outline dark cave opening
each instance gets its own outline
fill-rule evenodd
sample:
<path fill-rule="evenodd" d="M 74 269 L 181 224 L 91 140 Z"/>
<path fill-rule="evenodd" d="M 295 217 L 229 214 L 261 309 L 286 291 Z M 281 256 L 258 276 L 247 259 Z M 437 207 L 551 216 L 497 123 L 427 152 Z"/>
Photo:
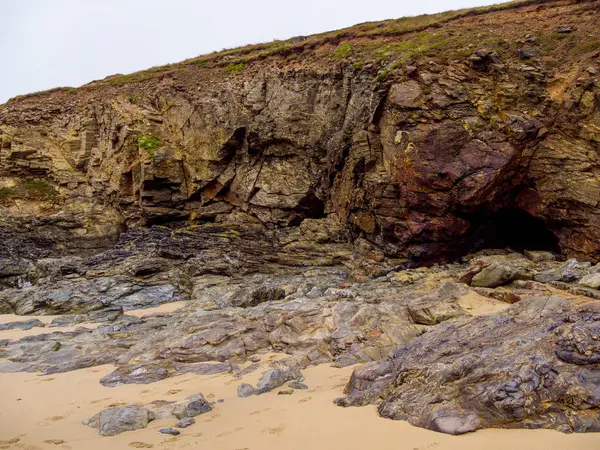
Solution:
<path fill-rule="evenodd" d="M 543 220 L 537 218 L 518 208 L 507 207 L 488 215 L 479 215 L 467 217 L 474 232 L 469 239 L 467 249 L 469 253 L 488 248 L 507 248 L 521 252 L 525 250 L 542 250 L 560 253 L 559 241 Z"/>

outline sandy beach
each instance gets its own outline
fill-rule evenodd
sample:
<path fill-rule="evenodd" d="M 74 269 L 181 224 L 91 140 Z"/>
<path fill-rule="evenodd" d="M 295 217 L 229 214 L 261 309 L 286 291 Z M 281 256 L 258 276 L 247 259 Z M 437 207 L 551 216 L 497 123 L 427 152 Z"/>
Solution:
<path fill-rule="evenodd" d="M 188 374 L 145 385 L 122 385 L 112 388 L 101 386 L 99 379 L 113 370 L 113 366 L 107 365 L 47 376 L 31 373 L 0 373 L 0 449 L 117 449 L 140 448 L 242 450 L 364 449 L 425 450 L 431 449 L 468 450 L 522 448 L 533 450 L 565 449 L 590 450 L 600 448 L 600 434 L 565 434 L 547 430 L 512 430 L 490 429 L 455 437 L 414 427 L 407 423 L 380 418 L 374 406 L 358 408 L 342 408 L 334 405 L 332 401 L 340 395 L 354 367 L 340 369 L 324 365 L 307 368 L 303 372 L 308 390 L 297 390 L 291 395 L 278 395 L 279 389 L 259 396 L 238 399 L 237 387 L 241 382 L 255 384 L 269 361 L 284 356 L 280 354 L 266 354 L 261 357 L 265 367 L 238 379 L 229 374 L 203 375 Z M 146 429 L 128 432 L 112 437 L 100 437 L 96 430 L 83 425 L 81 421 L 110 406 L 133 404 L 145 405 L 158 400 L 180 402 L 188 396 L 199 392 L 216 405 L 213 410 L 196 418 L 196 423 L 175 437 L 159 434 L 158 429 L 175 425 L 175 418 L 152 421 Z M 504 303 L 470 294 L 460 301 L 474 313 L 484 314 L 506 307 Z M 0 332 L 0 339 L 17 339 L 31 332 L 65 331 L 66 327 L 34 328 L 28 331 L 12 330 Z M 141 315 L 170 311 L 184 305 L 180 303 L 130 313 Z M 0 319 L 3 323 L 31 318 L 3 315 Z M 45 316 L 42 321 L 49 322 L 53 317 Z"/>

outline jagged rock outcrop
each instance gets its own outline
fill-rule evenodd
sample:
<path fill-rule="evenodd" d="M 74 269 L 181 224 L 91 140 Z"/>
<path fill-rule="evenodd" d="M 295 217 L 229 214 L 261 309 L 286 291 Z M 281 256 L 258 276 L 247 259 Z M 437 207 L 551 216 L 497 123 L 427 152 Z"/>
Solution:
<path fill-rule="evenodd" d="M 450 434 L 460 434 L 488 427 L 552 428 L 565 432 L 600 432 L 600 392 L 598 388 L 600 335 L 600 305 L 595 301 L 581 302 L 554 296 L 544 296 L 522 301 L 498 314 L 464 319 L 440 326 L 395 351 L 389 359 L 356 369 L 346 388 L 347 397 L 336 401 L 341 406 L 362 405 L 382 400 L 377 409 L 382 416 L 398 420 L 408 420 L 411 424 Z"/>
<path fill-rule="evenodd" d="M 223 52 L 131 75 L 110 77 L 76 89 L 60 89 L 13 99 L 0 107 L 0 314 L 60 315 L 50 323 L 15 321 L 4 328 L 32 328 L 24 338 L 0 340 L 0 372 L 30 371 L 52 374 L 105 364 L 117 367 L 99 381 L 106 386 L 151 383 L 182 374 L 232 373 L 235 378 L 259 369 L 262 352 L 284 352 L 290 357 L 271 363 L 256 387 L 240 389 L 240 396 L 266 392 L 301 377 L 300 370 L 312 364 L 331 363 L 337 368 L 367 362 L 354 371 L 341 406 L 379 404 L 380 415 L 455 435 L 484 427 L 546 427 L 568 432 L 600 431 L 600 341 L 599 220 L 600 40 L 598 21 L 600 7 L 596 1 L 531 0 L 484 9 L 358 26 L 339 32 Z M 199 394 L 180 404 L 133 405 L 104 411 L 87 422 L 107 435 L 144 427 L 155 418 L 195 416 L 213 407 Z M 175 311 L 141 315 L 130 311 L 182 300 L 188 303 Z"/>
<path fill-rule="evenodd" d="M 597 36 L 598 4 L 588 1 L 573 3 L 558 0 L 527 2 L 474 18 L 467 13 L 421 29 L 415 35 L 398 32 L 396 48 L 385 34 L 371 33 L 369 45 L 352 41 L 353 28 L 348 31 L 348 52 L 322 55 L 330 41 L 315 41 L 310 53 L 307 41 L 290 43 L 296 57 L 282 65 L 279 54 L 222 68 L 233 56 L 215 57 L 133 77 L 110 78 L 72 92 L 63 90 L 14 100 L 0 107 L 0 170 L 3 176 L 1 237 L 5 244 L 2 255 L 43 256 L 86 247 L 90 253 L 112 245 L 123 228 L 186 221 L 253 224 L 268 229 L 297 225 L 307 218 L 336 217 L 353 238 L 362 235 L 391 255 L 408 255 L 418 262 L 443 261 L 492 244 L 561 251 L 564 255 L 598 260 L 598 158 L 599 96 Z M 523 62 L 517 50 L 525 43 L 540 52 Z M 528 246 L 505 229 L 515 223 L 530 241 Z M 379 53 L 389 64 L 379 71 L 371 60 Z M 578 27 L 568 34 L 556 31 L 575 21 Z M 490 48 L 476 49 L 477 42 L 483 42 Z"/>

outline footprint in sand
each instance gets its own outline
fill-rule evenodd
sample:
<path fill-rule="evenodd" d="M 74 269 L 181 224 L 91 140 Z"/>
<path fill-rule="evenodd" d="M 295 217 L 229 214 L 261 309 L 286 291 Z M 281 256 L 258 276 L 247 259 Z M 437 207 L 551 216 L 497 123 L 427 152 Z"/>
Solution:
<path fill-rule="evenodd" d="M 167 391 L 165 395 L 174 395 L 182 391 L 179 389 L 173 389 L 168 391 Z"/>
<path fill-rule="evenodd" d="M 266 433 L 274 435 L 279 435 L 286 427 L 285 425 L 281 425 L 281 426 L 270 428 L 268 428 L 261 430 L 261 433 Z"/>
<path fill-rule="evenodd" d="M 20 443 L 20 437 L 16 437 L 9 440 L 0 440 L 0 449 L 8 449 L 31 450 L 41 450 L 37 447 L 30 445 Z"/>
<path fill-rule="evenodd" d="M 0 449 L 10 448 L 10 446 L 11 446 L 18 443 L 20 441 L 20 437 L 16 437 L 8 440 L 0 440 Z"/>
<path fill-rule="evenodd" d="M 310 401 L 313 398 L 310 396 L 308 397 L 306 397 L 299 400 L 298 403 L 302 403 Z"/>
<path fill-rule="evenodd" d="M 60 421 L 61 420 L 65 418 L 67 416 L 54 416 L 46 418 L 41 423 L 42 426 L 45 426 L 52 422 Z"/>
<path fill-rule="evenodd" d="M 208 417 L 203 421 L 205 422 L 210 422 L 219 417 L 220 417 L 220 414 L 217 413 L 213 415 L 209 417 Z"/>
<path fill-rule="evenodd" d="M 47 444 L 51 444 L 58 445 L 64 444 L 66 441 L 59 439 L 50 439 L 42 441 Z"/>
<path fill-rule="evenodd" d="M 96 400 L 90 401 L 90 404 L 94 404 L 99 403 L 103 401 L 105 401 L 111 399 L 107 397 L 107 398 L 100 399 Z"/>
<path fill-rule="evenodd" d="M 153 444 L 149 444 L 142 442 L 135 441 L 128 444 L 129 447 L 138 448 L 152 448 L 154 447 Z"/>

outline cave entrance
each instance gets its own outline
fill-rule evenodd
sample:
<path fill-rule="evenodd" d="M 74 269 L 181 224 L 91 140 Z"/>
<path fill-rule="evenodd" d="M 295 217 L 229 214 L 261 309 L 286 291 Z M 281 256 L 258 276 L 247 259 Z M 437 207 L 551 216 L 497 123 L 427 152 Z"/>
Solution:
<path fill-rule="evenodd" d="M 561 253 L 558 240 L 543 220 L 539 219 L 520 209 L 511 207 L 501 209 L 489 215 L 470 218 L 470 223 L 475 231 L 471 239 L 470 252 L 476 251 L 487 248 L 509 248 L 521 252 L 525 250 L 541 250 Z"/>

